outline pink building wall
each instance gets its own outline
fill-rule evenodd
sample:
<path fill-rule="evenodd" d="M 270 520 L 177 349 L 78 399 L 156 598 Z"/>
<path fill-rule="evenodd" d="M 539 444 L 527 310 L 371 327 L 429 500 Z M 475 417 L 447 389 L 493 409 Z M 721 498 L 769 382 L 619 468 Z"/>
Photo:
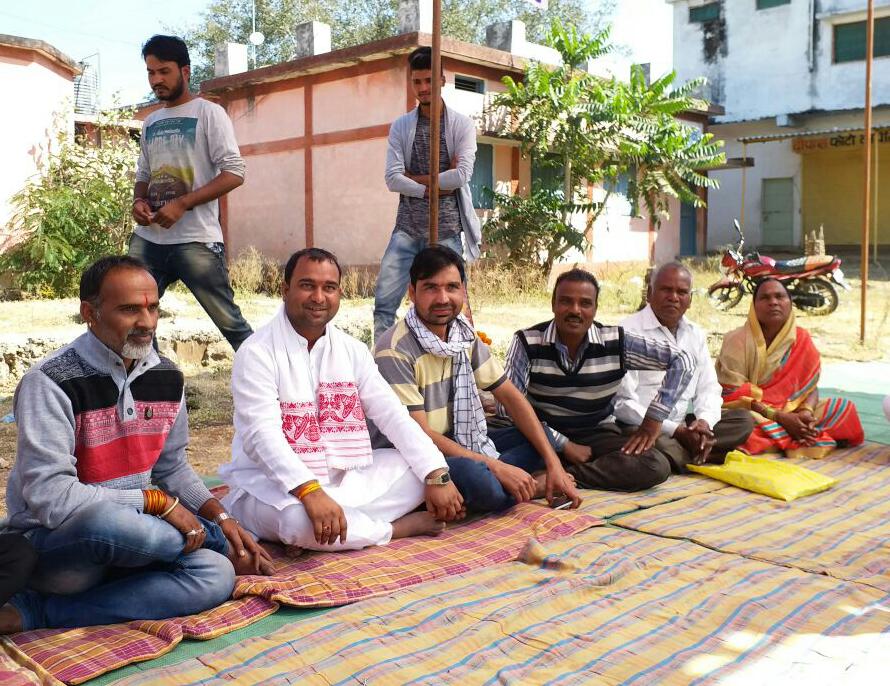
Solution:
<path fill-rule="evenodd" d="M 294 251 L 311 244 L 334 251 L 345 265 L 377 265 L 392 232 L 399 197 L 387 190 L 383 181 L 388 130 L 392 121 L 415 105 L 406 64 L 407 45 L 399 50 L 382 51 L 358 60 L 351 54 L 322 55 L 210 82 L 209 93 L 229 111 L 247 166 L 246 182 L 227 197 L 222 216 L 229 254 L 233 258 L 251 246 L 282 263 Z M 660 230 L 650 237 L 648 219 L 630 217 L 628 212 L 608 212 L 594 225 L 592 250 L 566 258 L 598 264 L 609 262 L 648 262 L 651 246 L 657 263 L 673 259 L 680 251 L 680 204 L 672 201 L 670 217 L 662 222 Z M 480 115 L 488 96 L 454 89 L 455 74 L 483 79 L 486 94 L 504 89 L 499 78 L 505 74 L 518 75 L 521 68 L 512 60 L 495 67 L 501 51 L 468 46 L 469 53 L 487 52 L 462 61 L 453 51 L 442 59 L 447 82 L 442 94 L 448 106 L 471 116 Z M 531 164 L 520 157 L 517 142 L 481 135 L 480 141 L 493 146 L 492 183 L 498 192 L 528 193 L 531 186 Z M 489 211 L 476 210 L 485 219 Z M 303 72 L 301 64 L 313 66 Z"/>
<path fill-rule="evenodd" d="M 234 258 L 251 246 L 281 263 L 294 251 L 307 246 L 307 236 L 314 245 L 334 251 L 345 265 L 377 265 L 392 232 L 399 198 L 385 187 L 384 174 L 388 130 L 391 122 L 414 106 L 404 55 L 278 82 L 251 86 L 220 94 L 219 99 L 231 117 L 247 168 L 245 184 L 227 196 L 224 217 L 228 254 Z M 500 191 L 530 185 L 529 163 L 515 164 L 515 144 L 486 138 L 494 146 L 493 183 Z M 481 111 L 484 98 L 453 89 L 454 73 L 472 74 L 479 70 L 451 62 L 445 69 L 448 85 L 443 93 L 448 104 L 472 116 Z M 500 90 L 504 87 L 494 78 L 486 78 L 486 91 Z M 517 172 L 525 181 L 513 178 Z"/>

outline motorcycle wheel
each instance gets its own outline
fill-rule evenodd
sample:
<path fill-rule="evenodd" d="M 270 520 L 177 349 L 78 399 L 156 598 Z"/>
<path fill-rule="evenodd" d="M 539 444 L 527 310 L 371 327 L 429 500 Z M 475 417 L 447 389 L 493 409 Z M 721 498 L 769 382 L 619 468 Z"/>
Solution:
<path fill-rule="evenodd" d="M 708 294 L 711 304 L 718 310 L 723 311 L 727 311 L 738 305 L 744 295 L 744 291 L 739 284 L 734 284 L 730 285 L 720 285 L 709 288 Z"/>
<path fill-rule="evenodd" d="M 801 310 L 810 314 L 820 316 L 825 316 L 831 314 L 837 309 L 839 302 L 839 298 L 836 290 L 832 284 L 825 280 L 817 278 L 812 278 L 798 282 L 795 291 L 817 296 L 821 299 L 821 304 L 817 306 L 801 303 L 793 300 L 794 304 Z"/>

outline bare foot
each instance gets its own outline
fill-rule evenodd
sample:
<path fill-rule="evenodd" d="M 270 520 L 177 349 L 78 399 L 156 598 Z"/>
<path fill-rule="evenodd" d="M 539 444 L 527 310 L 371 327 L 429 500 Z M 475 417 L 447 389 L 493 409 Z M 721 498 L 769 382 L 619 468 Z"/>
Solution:
<path fill-rule="evenodd" d="M 541 471 L 532 475 L 535 481 L 535 491 L 533 499 L 537 499 L 544 498 L 546 494 L 546 487 L 547 475 L 546 471 Z"/>
<path fill-rule="evenodd" d="M 240 576 L 245 575 L 263 575 L 267 576 L 275 574 L 275 568 L 274 563 L 261 557 L 260 560 L 259 572 L 256 570 L 254 557 L 249 554 L 241 557 L 230 553 L 229 558 L 233 565 L 236 575 Z"/>
<path fill-rule="evenodd" d="M 392 538 L 395 539 L 416 536 L 437 536 L 445 530 L 446 526 L 445 522 L 436 520 L 430 512 L 424 511 L 410 513 L 392 522 L 393 532 Z"/>
<path fill-rule="evenodd" d="M 23 630 L 22 620 L 18 611 L 10 604 L 5 604 L 0 610 L 0 635 L 17 633 Z"/>
<path fill-rule="evenodd" d="M 535 480 L 536 485 L 534 497 L 533 499 L 538 499 L 546 497 L 546 486 L 547 472 L 545 471 L 535 472 L 532 476 Z M 576 483 L 575 477 L 570 474 L 568 475 L 574 485 Z"/>

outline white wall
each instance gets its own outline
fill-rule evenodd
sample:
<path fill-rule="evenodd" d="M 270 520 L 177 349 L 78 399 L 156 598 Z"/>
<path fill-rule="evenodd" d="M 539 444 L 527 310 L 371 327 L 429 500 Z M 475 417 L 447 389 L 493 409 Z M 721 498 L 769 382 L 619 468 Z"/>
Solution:
<path fill-rule="evenodd" d="M 714 26 L 689 22 L 689 7 L 705 4 L 703 0 L 674 0 L 674 64 L 683 80 L 704 75 L 710 80 L 707 94 L 715 102 L 724 106 L 726 115 L 717 119 L 722 122 L 745 121 L 815 110 L 836 110 L 862 108 L 864 103 L 864 61 L 833 65 L 833 24 L 864 20 L 865 0 L 792 0 L 789 4 L 763 10 L 756 10 L 755 0 L 722 0 L 722 19 L 725 25 L 725 38 L 722 50 L 706 50 L 706 33 L 714 31 Z M 890 104 L 890 56 L 875 59 L 873 74 L 873 105 Z M 890 16 L 890 0 L 876 0 L 876 17 Z"/>
<path fill-rule="evenodd" d="M 754 159 L 754 167 L 746 169 L 745 178 L 746 188 L 745 197 L 744 228 L 747 245 L 752 246 L 760 244 L 762 235 L 761 216 L 761 192 L 763 178 L 793 178 L 794 194 L 793 241 L 802 246 L 801 225 L 801 179 L 802 157 L 792 150 L 792 139 L 785 140 L 747 144 L 747 156 Z M 742 169 L 732 169 L 710 173 L 720 184 L 720 189 L 709 191 L 708 214 L 708 250 L 716 250 L 729 243 L 735 242 L 732 220 L 741 218 Z M 788 133 L 789 129 L 776 127 L 773 119 L 711 126 L 710 130 L 716 137 L 724 139 L 727 158 L 743 156 L 743 146 L 736 138 L 749 136 Z M 861 113 L 837 113 L 835 114 L 809 117 L 800 122 L 803 130 L 825 130 L 862 127 Z M 890 126 L 890 110 L 875 111 L 873 122 L 875 126 Z"/>
<path fill-rule="evenodd" d="M 73 93 L 72 80 L 62 76 L 36 62 L 32 62 L 0 54 L 0 80 L 5 94 L 15 94 L 15 103 L 9 102 L 0 111 L 0 159 L 3 163 L 0 167 L 0 250 L 11 238 L 11 228 L 8 223 L 13 212 L 8 200 L 38 171 L 38 164 L 45 155 L 50 142 L 54 140 L 53 128 L 54 114 L 63 112 Z M 61 121 L 68 130 L 73 132 L 73 113 L 69 112 L 67 118 Z"/>
<path fill-rule="evenodd" d="M 611 41 L 616 49 L 613 53 L 595 61 L 590 67 L 596 74 L 611 75 L 623 80 L 627 80 L 631 65 L 649 63 L 652 81 L 673 70 L 673 37 L 670 30 L 672 19 L 672 6 L 665 0 L 623 0 L 616 4 L 613 14 L 609 21 L 611 25 Z"/>

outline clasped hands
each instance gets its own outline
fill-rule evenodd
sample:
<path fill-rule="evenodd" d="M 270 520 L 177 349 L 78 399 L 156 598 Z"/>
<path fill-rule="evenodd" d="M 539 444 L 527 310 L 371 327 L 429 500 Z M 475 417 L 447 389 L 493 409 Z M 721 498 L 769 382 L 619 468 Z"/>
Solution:
<path fill-rule="evenodd" d="M 273 568 L 271 557 L 236 520 L 230 517 L 219 524 L 231 548 L 232 556 L 240 562 L 237 566 L 237 573 L 248 573 L 247 569 L 256 574 L 270 574 Z M 162 519 L 179 531 L 185 539 L 183 554 L 188 554 L 202 547 L 206 540 L 206 529 L 196 515 L 179 502 Z M 170 496 L 165 494 L 168 501 L 167 508 L 172 502 Z"/>
<path fill-rule="evenodd" d="M 132 211 L 132 215 L 134 219 L 139 225 L 148 226 L 154 223 L 166 228 L 172 227 L 183 215 L 189 209 L 184 200 L 180 197 L 169 201 L 160 208 L 156 212 L 152 212 L 150 205 L 144 198 L 138 198 L 133 202 Z"/>

